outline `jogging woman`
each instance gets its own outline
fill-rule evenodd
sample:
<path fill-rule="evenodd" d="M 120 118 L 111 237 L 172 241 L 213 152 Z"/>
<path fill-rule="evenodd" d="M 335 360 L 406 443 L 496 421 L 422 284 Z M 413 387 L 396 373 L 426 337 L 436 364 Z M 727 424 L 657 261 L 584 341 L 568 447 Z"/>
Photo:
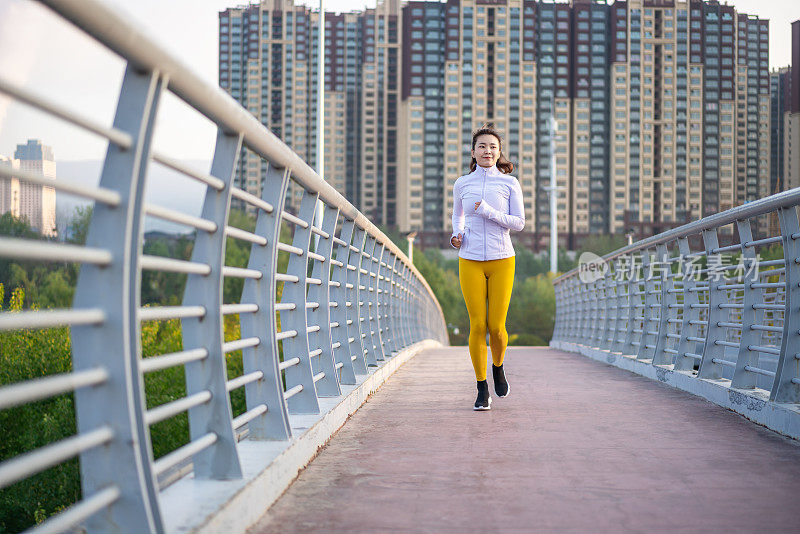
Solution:
<path fill-rule="evenodd" d="M 452 246 L 459 249 L 459 278 L 470 321 L 469 350 L 477 381 L 478 395 L 474 405 L 474 410 L 489 410 L 491 402 L 487 381 L 486 328 L 488 324 L 493 364 L 492 369 L 495 392 L 498 397 L 506 397 L 510 389 L 503 370 L 503 362 L 508 339 L 505 323 L 513 285 L 515 266 L 515 254 L 510 237 L 510 230 L 521 231 L 525 223 L 521 188 L 517 179 L 510 175 L 514 166 L 503 156 L 500 135 L 490 124 L 473 133 L 470 173 L 457 179 L 453 191 Z"/>

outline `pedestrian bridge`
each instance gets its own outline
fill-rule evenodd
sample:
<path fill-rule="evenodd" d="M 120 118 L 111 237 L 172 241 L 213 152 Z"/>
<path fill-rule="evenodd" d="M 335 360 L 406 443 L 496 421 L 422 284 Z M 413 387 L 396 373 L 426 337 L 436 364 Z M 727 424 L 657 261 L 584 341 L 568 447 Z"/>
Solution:
<path fill-rule="evenodd" d="M 0 92 L 106 141 L 108 148 L 97 187 L 50 179 L 37 173 L 0 167 L 0 177 L 46 186 L 91 201 L 93 208 L 85 242 L 68 243 L 0 236 L 0 257 L 14 261 L 75 264 L 79 273 L 71 308 L 0 312 L 2 340 L 48 339 L 47 331 L 68 337 L 69 370 L 0 385 L 0 411 L 13 410 L 58 397 L 74 408 L 75 432 L 5 457 L 0 464 L 0 492 L 34 484 L 51 468 L 79 458 L 81 496 L 35 528 L 37 532 L 63 532 L 79 526 L 91 532 L 182 532 L 339 530 L 475 531 L 489 529 L 611 530 L 792 528 L 798 465 L 800 361 L 797 190 L 780 194 L 634 244 L 554 280 L 557 308 L 552 348 L 509 349 L 508 374 L 514 390 L 487 413 L 472 412 L 474 380 L 465 348 L 448 348 L 445 321 L 433 291 L 402 251 L 285 145 L 225 93 L 196 76 L 99 0 L 42 0 L 44 4 L 127 62 L 113 125 L 100 124 L 34 90 L 16 86 L 0 75 Z M 211 170 L 194 168 L 152 147 L 162 95 L 175 96 L 217 127 Z M 196 213 L 181 212 L 146 200 L 149 168 L 163 166 L 206 189 Z M 188 257 L 144 253 L 143 230 L 148 217 L 188 228 Z M 241 151 L 257 153 L 266 169 L 260 198 L 232 183 Z M 153 273 L 175 276 L 174 293 L 163 301 L 142 304 L 142 284 Z M 157 443 L 155 429 L 177 419 L 186 421 L 186 439 Z M 253 227 L 237 226 L 230 209 L 234 203 L 254 216 Z M 168 395 L 155 395 L 152 377 L 180 387 Z M 175 349 L 153 332 L 152 324 L 173 329 Z M 226 255 L 233 242 L 246 246 L 244 263 Z M 300 198 L 287 204 L 287 191 L 300 191 Z M 45 359 L 54 347 L 39 341 Z"/>

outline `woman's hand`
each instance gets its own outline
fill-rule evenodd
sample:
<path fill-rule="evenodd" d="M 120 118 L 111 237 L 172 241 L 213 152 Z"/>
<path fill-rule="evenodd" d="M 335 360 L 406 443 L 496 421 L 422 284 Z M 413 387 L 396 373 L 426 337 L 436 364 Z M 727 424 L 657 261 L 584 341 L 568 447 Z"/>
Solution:
<path fill-rule="evenodd" d="M 462 244 L 463 234 L 460 233 L 456 236 L 451 237 L 451 245 L 455 248 L 459 250 Z"/>
<path fill-rule="evenodd" d="M 475 211 L 477 211 L 482 201 L 479 201 L 475 203 Z"/>

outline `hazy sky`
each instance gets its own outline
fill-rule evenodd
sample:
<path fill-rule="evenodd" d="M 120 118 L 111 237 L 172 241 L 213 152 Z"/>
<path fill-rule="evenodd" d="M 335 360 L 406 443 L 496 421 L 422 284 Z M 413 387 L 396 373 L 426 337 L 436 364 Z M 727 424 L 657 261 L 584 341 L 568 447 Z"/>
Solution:
<path fill-rule="evenodd" d="M 0 76 L 58 102 L 83 115 L 107 125 L 111 124 L 124 66 L 120 60 L 33 0 L 0 0 Z M 213 84 L 217 84 L 217 24 L 219 11 L 242 3 L 228 0 L 104 0 L 127 14 L 133 21 L 184 63 Z M 97 138 L 0 96 L 0 155 L 12 155 L 15 145 L 29 138 L 39 138 L 54 148 L 57 160 L 99 159 L 103 156 L 105 143 Z M 156 147 L 174 157 L 186 159 L 210 159 L 214 140 L 214 127 L 173 97 L 167 96 L 163 100 L 156 128 Z M 800 18 L 800 0 L 729 0 L 739 11 L 770 20 L 770 68 L 790 64 L 790 23 Z M 350 11 L 375 6 L 375 0 L 366 3 L 353 0 L 326 0 L 326 11 Z M 316 8 L 318 2 L 301 2 Z"/>

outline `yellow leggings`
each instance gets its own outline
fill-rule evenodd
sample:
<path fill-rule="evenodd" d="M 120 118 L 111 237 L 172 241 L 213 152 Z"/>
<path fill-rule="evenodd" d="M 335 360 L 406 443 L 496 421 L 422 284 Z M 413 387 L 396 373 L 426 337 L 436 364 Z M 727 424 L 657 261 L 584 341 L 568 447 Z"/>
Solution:
<path fill-rule="evenodd" d="M 493 363 L 496 367 L 502 365 L 508 340 L 505 324 L 513 286 L 516 259 L 512 256 L 504 259 L 485 261 L 477 261 L 459 258 L 459 279 L 470 321 L 469 350 L 477 381 L 486 380 L 487 368 L 486 329 L 487 323 L 487 293 L 488 295 L 488 325 Z"/>

